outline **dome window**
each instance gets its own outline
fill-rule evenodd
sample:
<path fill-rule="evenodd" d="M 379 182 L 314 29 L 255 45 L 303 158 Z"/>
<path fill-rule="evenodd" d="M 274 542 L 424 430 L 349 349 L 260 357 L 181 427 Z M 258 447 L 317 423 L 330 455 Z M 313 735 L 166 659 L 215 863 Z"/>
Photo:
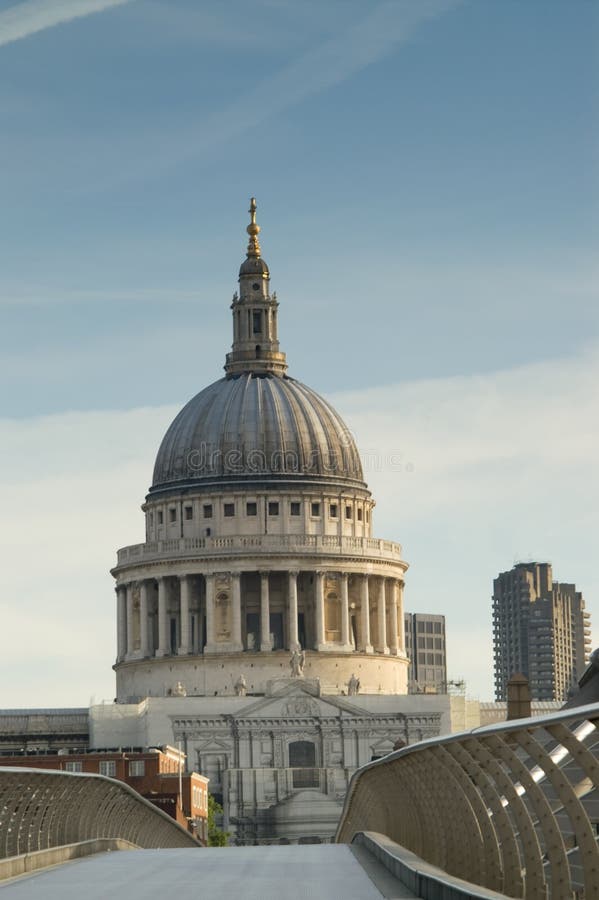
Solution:
<path fill-rule="evenodd" d="M 362 521 L 363 517 L 363 512 L 361 508 L 358 508 L 357 513 L 357 517 L 358 521 Z"/>
<path fill-rule="evenodd" d="M 246 505 L 246 515 L 252 517 L 257 516 L 257 502 L 248 502 Z"/>
<path fill-rule="evenodd" d="M 279 516 L 279 502 L 273 501 L 268 503 L 268 512 L 269 516 Z"/>
<path fill-rule="evenodd" d="M 345 509 L 345 518 L 348 519 L 352 519 L 352 507 L 350 506 L 346 506 Z"/>
<path fill-rule="evenodd" d="M 224 517 L 234 517 L 235 513 L 235 503 L 224 503 Z"/>
<path fill-rule="evenodd" d="M 172 524 L 173 523 L 177 521 L 177 512 L 176 508 L 170 508 L 169 511 L 169 520 Z"/>
<path fill-rule="evenodd" d="M 311 505 L 311 516 L 314 517 L 320 517 L 320 503 L 318 502 L 312 502 Z"/>
<path fill-rule="evenodd" d="M 157 519 L 158 525 L 162 525 L 163 523 L 163 513 L 162 511 L 158 511 L 157 515 Z"/>
<path fill-rule="evenodd" d="M 331 503 L 329 509 L 330 518 L 334 518 L 335 520 L 338 516 L 338 507 L 336 503 Z"/>
<path fill-rule="evenodd" d="M 212 518 L 213 514 L 213 508 L 212 504 L 207 504 L 203 505 L 203 517 L 206 518 Z"/>
<path fill-rule="evenodd" d="M 291 501 L 290 506 L 290 516 L 301 516 L 301 506 L 300 502 L 295 501 Z"/>
<path fill-rule="evenodd" d="M 191 506 L 185 506 L 185 519 L 188 520 L 192 520 L 193 518 L 193 507 Z"/>

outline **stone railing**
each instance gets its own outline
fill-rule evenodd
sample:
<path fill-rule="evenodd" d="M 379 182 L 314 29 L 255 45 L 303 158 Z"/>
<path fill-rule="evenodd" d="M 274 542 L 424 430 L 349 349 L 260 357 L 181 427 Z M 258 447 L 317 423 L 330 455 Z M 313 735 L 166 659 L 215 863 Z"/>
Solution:
<path fill-rule="evenodd" d="M 198 842 L 169 816 L 139 795 L 124 783 L 98 775 L 23 768 L 0 767 L 0 860 L 100 839 L 116 839 L 141 848 L 199 847 Z"/>
<path fill-rule="evenodd" d="M 274 555 L 285 555 L 296 554 L 321 556 L 332 555 L 350 555 L 369 558 L 401 561 L 401 544 L 380 539 L 330 535 L 246 535 L 178 538 L 131 545 L 118 550 L 118 566 L 163 559 L 182 558 L 213 557 L 262 553 Z"/>
<path fill-rule="evenodd" d="M 443 739 L 433 739 L 398 751 L 357 771 L 351 781 L 336 838 L 338 842 L 349 842 L 358 832 L 374 832 L 384 835 L 422 860 L 462 880 L 518 898 L 563 900 L 576 897 L 599 897 L 599 730 L 599 703 L 551 715 L 490 726 Z"/>

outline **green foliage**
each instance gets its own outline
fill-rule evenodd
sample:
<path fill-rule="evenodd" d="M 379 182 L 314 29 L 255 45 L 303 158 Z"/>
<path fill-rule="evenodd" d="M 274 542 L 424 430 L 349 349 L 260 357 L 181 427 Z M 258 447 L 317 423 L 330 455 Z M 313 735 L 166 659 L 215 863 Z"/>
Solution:
<path fill-rule="evenodd" d="M 227 845 L 231 833 L 223 831 L 216 823 L 216 818 L 223 814 L 223 808 L 214 798 L 212 794 L 209 794 L 208 799 L 208 847 L 218 847 Z"/>

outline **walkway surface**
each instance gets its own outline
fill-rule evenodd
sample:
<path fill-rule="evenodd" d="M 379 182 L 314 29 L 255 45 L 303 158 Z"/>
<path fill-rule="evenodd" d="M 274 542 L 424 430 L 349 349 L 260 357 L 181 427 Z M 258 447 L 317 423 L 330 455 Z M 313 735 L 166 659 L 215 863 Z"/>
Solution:
<path fill-rule="evenodd" d="M 414 896 L 393 879 L 370 854 L 355 853 L 346 845 L 294 845 L 232 848 L 121 851 L 99 854 L 19 878 L 0 886 L 0 900 L 81 900 L 115 900 L 119 898 L 151 900 L 168 897 L 213 897 L 217 900 L 228 898 L 247 900 L 345 900 L 378 900 L 382 897 L 407 898 Z"/>

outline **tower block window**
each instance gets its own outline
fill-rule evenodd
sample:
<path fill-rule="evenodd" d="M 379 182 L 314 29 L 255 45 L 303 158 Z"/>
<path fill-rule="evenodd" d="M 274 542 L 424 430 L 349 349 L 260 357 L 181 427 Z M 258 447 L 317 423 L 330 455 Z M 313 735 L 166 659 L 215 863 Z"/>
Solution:
<path fill-rule="evenodd" d="M 253 325 L 253 334 L 262 334 L 262 311 L 258 310 L 253 312 L 253 317 L 252 321 Z"/>

